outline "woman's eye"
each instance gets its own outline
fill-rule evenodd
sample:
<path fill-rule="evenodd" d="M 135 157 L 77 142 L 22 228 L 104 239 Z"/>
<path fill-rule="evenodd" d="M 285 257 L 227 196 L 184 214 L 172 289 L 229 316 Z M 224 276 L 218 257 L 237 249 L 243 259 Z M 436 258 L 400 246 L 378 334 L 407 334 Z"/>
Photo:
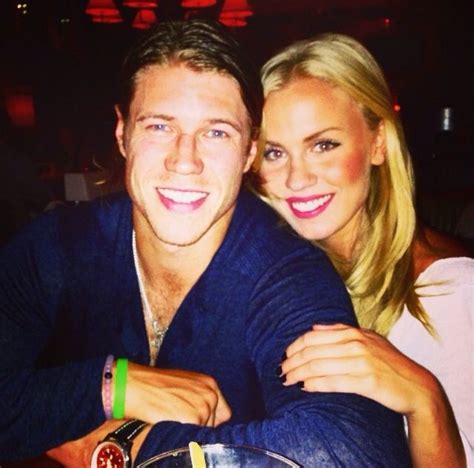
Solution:
<path fill-rule="evenodd" d="M 283 151 L 277 148 L 270 147 L 265 149 L 263 155 L 264 159 L 268 161 L 274 161 L 280 159 L 283 155 Z"/>
<path fill-rule="evenodd" d="M 319 141 L 315 143 L 314 148 L 317 152 L 326 152 L 331 150 L 341 145 L 340 144 L 340 143 L 330 140 L 322 140 L 324 141 Z"/>

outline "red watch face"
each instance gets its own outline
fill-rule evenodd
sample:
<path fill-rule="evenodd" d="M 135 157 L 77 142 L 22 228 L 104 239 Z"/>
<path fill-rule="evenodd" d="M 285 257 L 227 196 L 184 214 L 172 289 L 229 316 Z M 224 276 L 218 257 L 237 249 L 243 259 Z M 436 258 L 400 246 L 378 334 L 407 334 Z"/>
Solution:
<path fill-rule="evenodd" d="M 97 454 L 97 458 L 96 463 L 97 468 L 124 468 L 125 462 L 122 452 L 115 445 L 111 444 L 107 444 L 102 446 Z"/>

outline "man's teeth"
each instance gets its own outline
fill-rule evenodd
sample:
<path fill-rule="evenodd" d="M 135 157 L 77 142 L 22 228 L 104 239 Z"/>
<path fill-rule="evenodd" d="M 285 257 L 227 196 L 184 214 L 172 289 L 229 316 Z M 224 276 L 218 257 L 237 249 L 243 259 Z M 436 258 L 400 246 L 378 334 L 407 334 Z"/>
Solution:
<path fill-rule="evenodd" d="M 159 193 L 171 200 L 177 203 L 191 203 L 203 198 L 207 196 L 207 194 L 203 192 L 185 191 L 179 191 L 168 189 L 158 189 Z"/>
<path fill-rule="evenodd" d="M 331 195 L 325 195 L 325 196 L 315 199 L 307 201 L 301 202 L 293 202 L 292 205 L 296 210 L 303 212 L 308 212 L 312 211 L 316 209 L 327 202 L 331 197 Z"/>

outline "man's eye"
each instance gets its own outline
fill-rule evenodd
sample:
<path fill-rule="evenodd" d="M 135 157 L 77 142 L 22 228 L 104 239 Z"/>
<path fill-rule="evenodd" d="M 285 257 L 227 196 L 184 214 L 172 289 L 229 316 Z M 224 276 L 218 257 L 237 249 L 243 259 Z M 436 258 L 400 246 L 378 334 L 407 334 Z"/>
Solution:
<path fill-rule="evenodd" d="M 282 150 L 275 148 L 266 148 L 263 154 L 264 159 L 268 161 L 274 161 L 279 159 L 283 157 L 284 154 Z"/>
<path fill-rule="evenodd" d="M 326 152 L 331 150 L 341 145 L 340 144 L 340 143 L 330 140 L 322 140 L 324 141 L 319 141 L 315 143 L 314 148 L 317 152 Z"/>
<path fill-rule="evenodd" d="M 155 123 L 148 125 L 147 128 L 148 129 L 155 132 L 168 132 L 171 130 L 170 129 L 169 125 L 161 123 Z"/>
<path fill-rule="evenodd" d="M 205 133 L 205 136 L 211 138 L 218 138 L 216 139 L 226 138 L 229 136 L 228 133 L 222 130 L 216 129 L 211 129 Z"/>

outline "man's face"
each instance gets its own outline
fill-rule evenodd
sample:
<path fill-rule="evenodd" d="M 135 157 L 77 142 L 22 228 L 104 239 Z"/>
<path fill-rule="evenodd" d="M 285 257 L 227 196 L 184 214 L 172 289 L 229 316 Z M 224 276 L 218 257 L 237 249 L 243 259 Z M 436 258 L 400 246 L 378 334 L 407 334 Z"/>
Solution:
<path fill-rule="evenodd" d="M 249 168 L 254 158 L 255 144 L 250 142 L 250 122 L 237 82 L 227 75 L 214 72 L 196 72 L 183 65 L 153 66 L 141 71 L 137 78 L 134 97 L 130 105 L 129 119 L 125 123 L 119 111 L 116 133 L 121 153 L 126 159 L 126 185 L 134 204 L 134 224 L 151 230 L 160 241 L 166 244 L 181 246 L 193 244 L 204 238 L 220 242 L 229 224 L 243 175 Z"/>

